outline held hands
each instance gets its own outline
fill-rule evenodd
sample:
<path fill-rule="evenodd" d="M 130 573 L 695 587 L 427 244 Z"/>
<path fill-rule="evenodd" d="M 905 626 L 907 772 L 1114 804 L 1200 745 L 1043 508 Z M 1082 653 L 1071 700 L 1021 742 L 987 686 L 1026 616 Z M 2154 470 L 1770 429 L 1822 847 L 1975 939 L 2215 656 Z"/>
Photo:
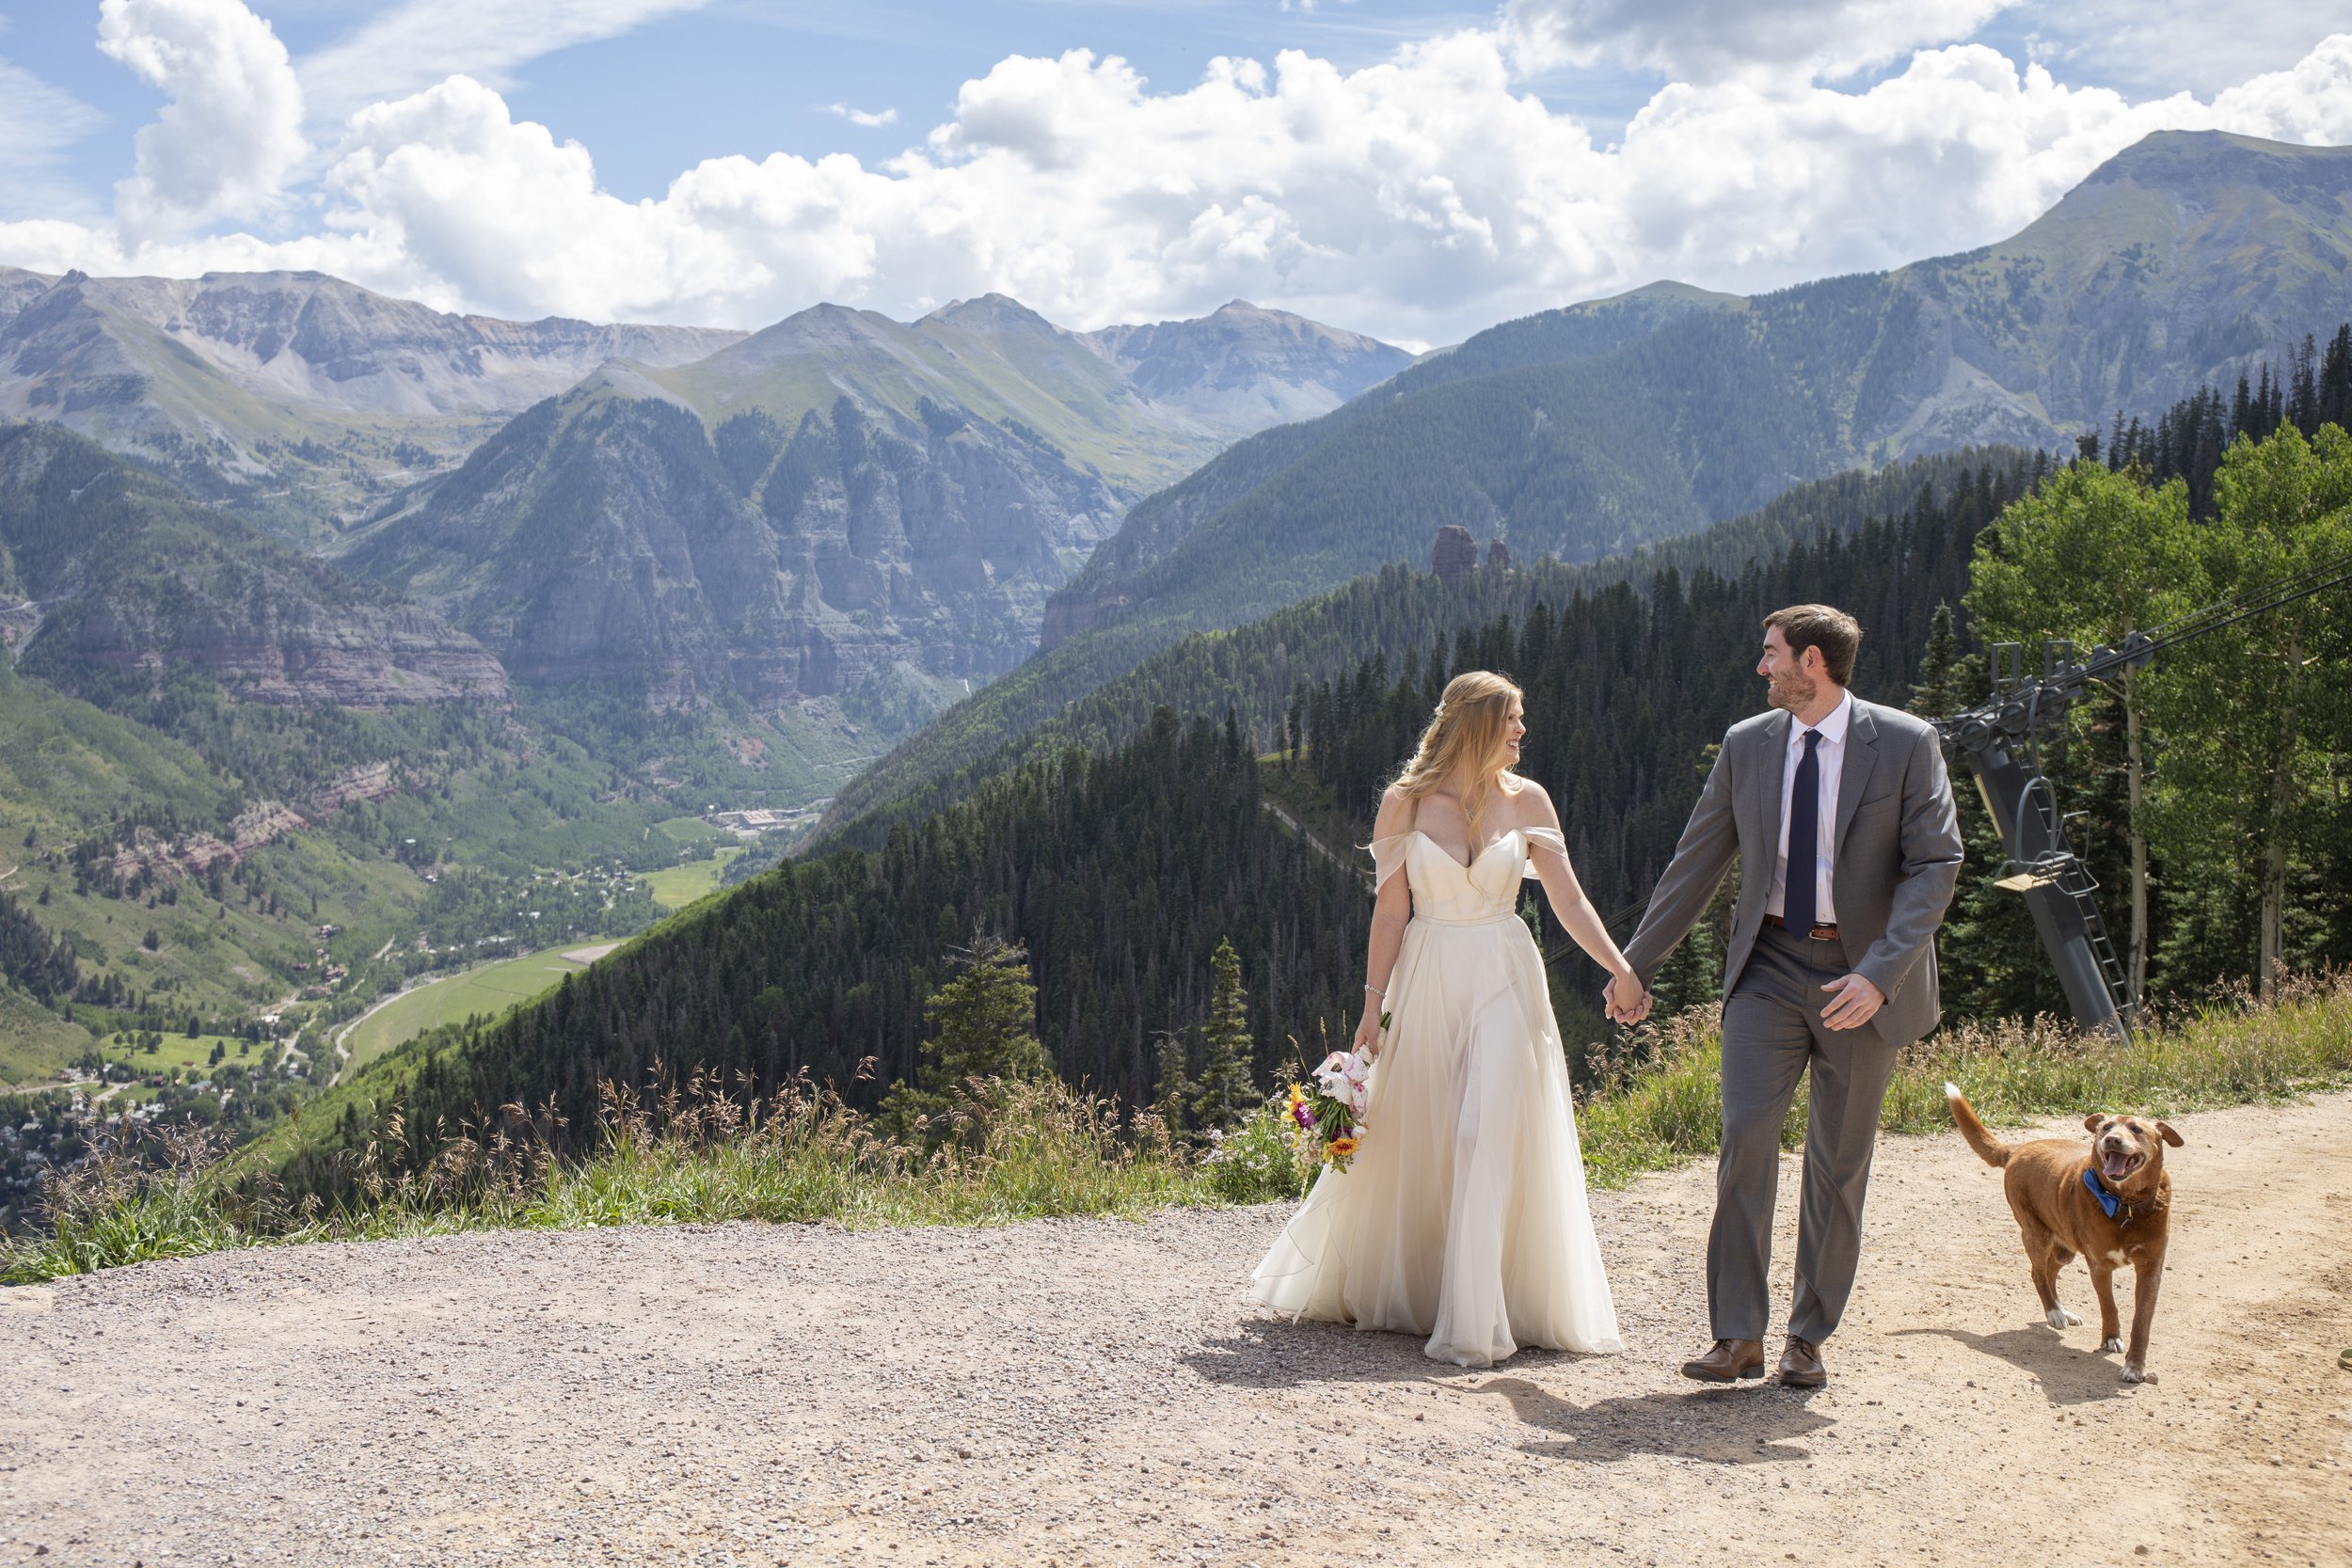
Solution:
<path fill-rule="evenodd" d="M 1615 975 L 1604 990 L 1604 1009 L 1611 1022 L 1630 1025 L 1644 1022 L 1652 1010 L 1653 999 L 1637 975 L 1629 968 Z"/>
<path fill-rule="evenodd" d="M 1845 1030 L 1858 1027 L 1868 1022 L 1884 1004 L 1885 997 L 1877 985 L 1860 974 L 1850 974 L 1820 988 L 1832 995 L 1832 1002 L 1821 1010 L 1825 1025 L 1832 1030 Z"/>

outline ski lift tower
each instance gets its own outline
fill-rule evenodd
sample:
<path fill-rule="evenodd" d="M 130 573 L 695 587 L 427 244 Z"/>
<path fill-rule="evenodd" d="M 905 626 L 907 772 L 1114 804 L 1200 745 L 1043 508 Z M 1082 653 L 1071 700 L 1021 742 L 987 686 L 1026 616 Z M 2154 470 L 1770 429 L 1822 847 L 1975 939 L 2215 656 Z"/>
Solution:
<path fill-rule="evenodd" d="M 1996 885 L 2022 893 L 2080 1029 L 2129 1038 L 2137 1002 L 2096 904 L 2097 881 L 2067 838 L 2067 819 L 2039 762 L 2039 738 L 2058 726 L 2091 683 L 2144 666 L 2155 656 L 2156 643 L 2145 634 L 2134 633 L 2119 647 L 2103 646 L 2078 660 L 2069 641 L 2044 642 L 2040 674 L 2026 675 L 2022 643 L 1993 645 L 1994 692 L 1988 703 L 1935 722 L 1947 751 L 1963 755 L 2003 843 L 2008 862 Z"/>

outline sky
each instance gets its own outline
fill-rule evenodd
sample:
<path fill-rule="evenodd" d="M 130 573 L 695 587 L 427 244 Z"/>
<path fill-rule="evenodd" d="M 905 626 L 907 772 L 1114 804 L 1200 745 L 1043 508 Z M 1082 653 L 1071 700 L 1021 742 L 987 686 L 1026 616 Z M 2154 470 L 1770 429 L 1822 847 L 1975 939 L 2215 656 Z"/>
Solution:
<path fill-rule="evenodd" d="M 1196 316 L 1240 297 L 1422 349 L 1519 315 L 1669 278 L 1742 293 L 1975 247 L 2022 229 L 2105 159 L 2156 129 L 2218 129 L 2301 143 L 2352 144 L 2352 28 L 2329 32 L 2326 7 L 2170 0 L 1514 0 L 1459 7 L 1386 0 L 0 0 L 0 264 L 109 275 L 310 267 L 451 310 L 756 327 L 824 300 L 911 319 L 953 299 L 1001 291 L 1071 327 Z"/>

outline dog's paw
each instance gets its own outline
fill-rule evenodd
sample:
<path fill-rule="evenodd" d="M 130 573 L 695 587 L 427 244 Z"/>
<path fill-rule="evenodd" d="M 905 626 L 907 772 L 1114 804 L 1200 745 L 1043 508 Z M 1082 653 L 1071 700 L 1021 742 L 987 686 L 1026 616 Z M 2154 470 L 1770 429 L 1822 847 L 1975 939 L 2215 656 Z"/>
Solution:
<path fill-rule="evenodd" d="M 2083 1320 L 2060 1307 L 2050 1307 L 2045 1315 L 2045 1320 L 2051 1328 L 2058 1329 L 2079 1325 Z"/>
<path fill-rule="evenodd" d="M 2102 1340 L 2098 1350 L 2102 1354 L 2121 1353 L 2124 1348 L 2124 1341 L 2119 1337 L 2110 1337 Z"/>
<path fill-rule="evenodd" d="M 2155 1383 L 2155 1375 L 2146 1370 L 2143 1366 L 2127 1362 L 2120 1370 L 2120 1380 L 2126 1384 Z"/>

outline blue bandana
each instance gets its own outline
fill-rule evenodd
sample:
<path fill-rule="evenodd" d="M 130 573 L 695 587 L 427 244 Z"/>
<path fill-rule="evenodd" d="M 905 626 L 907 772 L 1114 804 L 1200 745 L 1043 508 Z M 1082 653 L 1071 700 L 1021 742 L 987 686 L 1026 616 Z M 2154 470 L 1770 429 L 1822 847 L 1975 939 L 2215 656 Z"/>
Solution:
<path fill-rule="evenodd" d="M 2098 1203 L 2108 1218 L 2115 1219 L 2122 1206 L 2121 1198 L 2106 1189 L 2100 1180 L 2094 1165 L 2087 1165 L 2082 1174 L 2082 1183 Z"/>

